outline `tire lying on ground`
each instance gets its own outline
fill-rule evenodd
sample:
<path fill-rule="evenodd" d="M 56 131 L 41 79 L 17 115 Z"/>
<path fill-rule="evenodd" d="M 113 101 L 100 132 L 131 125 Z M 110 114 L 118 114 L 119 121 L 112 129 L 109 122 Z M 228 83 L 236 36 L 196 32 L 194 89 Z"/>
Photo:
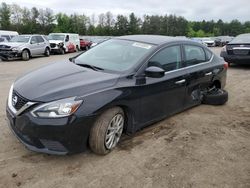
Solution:
<path fill-rule="evenodd" d="M 222 89 L 216 89 L 212 91 L 205 94 L 204 95 L 202 101 L 203 104 L 214 105 L 221 105 L 225 104 L 228 100 L 228 92 Z"/>

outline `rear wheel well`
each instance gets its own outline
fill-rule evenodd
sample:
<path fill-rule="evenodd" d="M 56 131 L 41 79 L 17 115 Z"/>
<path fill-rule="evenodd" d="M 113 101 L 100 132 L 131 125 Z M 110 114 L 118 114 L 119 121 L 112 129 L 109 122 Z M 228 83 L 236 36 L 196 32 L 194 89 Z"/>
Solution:
<path fill-rule="evenodd" d="M 213 87 L 214 86 L 217 88 L 221 89 L 221 82 L 219 80 L 215 80 L 212 84 L 211 86 Z"/>
<path fill-rule="evenodd" d="M 27 48 L 26 48 L 22 50 L 23 53 L 24 50 L 28 51 L 30 57 L 31 55 L 31 53 L 29 49 Z"/>
<path fill-rule="evenodd" d="M 118 107 L 119 107 L 123 110 L 125 117 L 125 121 L 123 133 L 127 134 L 128 133 L 132 133 L 131 127 L 133 122 L 132 119 L 133 121 L 133 116 L 131 111 L 127 106 L 123 105 L 118 105 Z"/>

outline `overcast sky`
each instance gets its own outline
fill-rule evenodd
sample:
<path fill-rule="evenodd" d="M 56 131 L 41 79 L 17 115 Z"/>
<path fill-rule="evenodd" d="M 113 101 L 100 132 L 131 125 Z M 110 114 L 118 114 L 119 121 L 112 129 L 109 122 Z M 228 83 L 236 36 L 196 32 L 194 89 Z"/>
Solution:
<path fill-rule="evenodd" d="M 189 20 L 209 20 L 213 19 L 216 20 L 221 19 L 225 21 L 230 21 L 234 19 L 237 19 L 241 21 L 245 21 L 250 20 L 250 0 L 3 0 L 8 4 L 16 3 L 23 7 L 24 6 L 30 8 L 34 6 L 38 8 L 50 8 L 56 13 L 61 12 L 69 14 L 76 12 L 77 13 L 83 13 L 87 15 L 95 14 L 96 15 L 110 11 L 115 15 L 119 14 L 123 14 L 127 15 L 133 11 L 137 16 L 141 16 L 145 14 L 158 14 L 162 15 L 167 14 L 174 14 L 179 16 L 183 16 Z"/>

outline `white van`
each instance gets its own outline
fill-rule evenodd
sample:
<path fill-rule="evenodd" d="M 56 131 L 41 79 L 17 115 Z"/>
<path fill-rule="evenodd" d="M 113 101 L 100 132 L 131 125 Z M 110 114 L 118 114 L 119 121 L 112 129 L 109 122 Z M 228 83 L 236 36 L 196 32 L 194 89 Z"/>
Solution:
<path fill-rule="evenodd" d="M 79 36 L 78 34 L 70 33 L 51 33 L 48 35 L 48 39 L 50 43 L 51 51 L 52 52 L 63 54 L 69 52 L 74 52 L 79 50 L 80 48 L 80 41 Z"/>
<path fill-rule="evenodd" d="M 8 41 L 12 38 L 17 35 L 19 35 L 18 32 L 14 31 L 0 30 L 0 37 L 3 38 L 4 38 Z"/>

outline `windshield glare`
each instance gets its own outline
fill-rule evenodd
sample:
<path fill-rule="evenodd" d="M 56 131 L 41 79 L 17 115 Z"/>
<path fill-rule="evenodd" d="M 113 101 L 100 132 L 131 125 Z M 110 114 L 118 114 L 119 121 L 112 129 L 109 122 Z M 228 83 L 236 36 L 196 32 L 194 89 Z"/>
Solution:
<path fill-rule="evenodd" d="M 59 40 L 64 41 L 65 35 L 51 34 L 49 36 L 48 34 L 48 39 L 51 40 Z"/>
<path fill-rule="evenodd" d="M 10 42 L 14 42 L 27 43 L 29 42 L 30 36 L 24 36 L 18 35 L 20 36 L 14 36 L 10 41 Z"/>
<path fill-rule="evenodd" d="M 242 34 L 244 35 L 240 35 L 234 38 L 230 43 L 250 43 L 250 34 Z"/>
<path fill-rule="evenodd" d="M 102 43 L 88 51 L 87 51 L 81 55 L 77 58 L 76 59 L 76 63 L 79 64 L 87 64 L 101 68 L 105 70 L 118 71 L 118 72 L 123 71 L 125 71 L 131 68 L 139 62 L 139 60 L 155 48 L 155 46 L 150 44 L 143 43 L 131 41 L 121 40 L 116 39 L 112 39 Z"/>

